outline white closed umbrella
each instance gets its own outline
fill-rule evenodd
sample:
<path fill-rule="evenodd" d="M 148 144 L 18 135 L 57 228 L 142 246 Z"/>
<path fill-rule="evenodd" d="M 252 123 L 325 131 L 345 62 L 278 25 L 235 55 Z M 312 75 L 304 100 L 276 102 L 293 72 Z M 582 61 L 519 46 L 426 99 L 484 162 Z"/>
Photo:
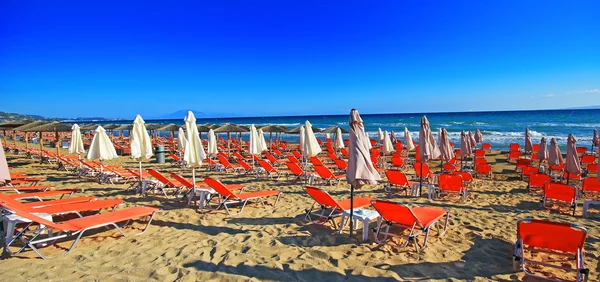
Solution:
<path fill-rule="evenodd" d="M 0 183 L 4 183 L 5 184 L 11 180 L 10 174 L 9 170 L 4 151 L 1 141 L 0 143 Z"/>
<path fill-rule="evenodd" d="M 404 132 L 405 144 L 407 151 L 410 151 L 415 149 L 415 147 L 412 138 L 411 134 L 407 128 L 408 127 L 405 127 Z"/>
<path fill-rule="evenodd" d="M 261 147 L 261 141 L 256 128 L 253 123 L 250 127 L 250 131 L 249 146 L 248 150 L 250 155 L 253 155 L 260 156 L 261 152 L 262 152 Z"/>
<path fill-rule="evenodd" d="M 382 128 L 378 128 L 378 136 L 380 141 L 383 142 L 384 138 L 384 134 L 382 130 L 380 129 Z"/>
<path fill-rule="evenodd" d="M 192 180 L 193 187 L 192 192 L 194 198 L 196 193 L 195 188 L 196 179 L 195 178 L 195 166 L 202 166 L 202 161 L 206 159 L 206 155 L 199 137 L 199 135 L 196 123 L 196 119 L 192 111 L 189 111 L 184 119 L 187 135 L 187 142 L 185 146 L 184 155 L 183 159 L 187 164 L 187 165 L 192 167 Z"/>
<path fill-rule="evenodd" d="M 100 162 L 103 160 L 110 160 L 118 157 L 116 151 L 112 142 L 106 133 L 106 130 L 102 126 L 98 126 L 96 130 L 87 155 L 86 158 L 92 160 L 100 160 Z M 101 168 L 102 171 L 102 165 Z"/>
<path fill-rule="evenodd" d="M 84 146 L 81 133 L 80 128 L 77 124 L 73 124 L 72 129 L 71 138 L 71 142 L 69 146 L 69 153 L 78 155 L 79 156 L 84 153 L 85 153 Z"/>
<path fill-rule="evenodd" d="M 208 143 L 207 154 L 209 155 L 213 155 L 213 156 L 218 154 L 217 144 L 217 140 L 214 132 L 213 129 L 210 129 L 208 133 Z"/>
<path fill-rule="evenodd" d="M 153 154 L 152 147 L 152 143 L 149 135 L 147 129 L 146 131 L 145 123 L 141 116 L 138 114 L 134 120 L 132 129 L 130 133 L 130 137 L 131 157 L 139 162 L 139 166 L 140 188 L 142 184 L 142 160 L 148 160 Z"/>
<path fill-rule="evenodd" d="M 311 123 L 308 121 L 306 121 L 305 126 L 305 139 L 303 152 L 302 152 L 304 157 L 308 158 L 316 156 L 322 151 L 320 146 L 313 132 Z"/>
<path fill-rule="evenodd" d="M 178 149 L 182 151 L 185 149 L 185 146 L 187 142 L 184 130 L 182 129 L 184 128 L 179 128 L 178 133 L 177 139 L 178 141 Z"/>
<path fill-rule="evenodd" d="M 258 129 L 258 135 L 260 143 L 260 148 L 262 153 L 262 151 L 267 151 L 268 149 L 267 143 L 265 139 L 264 134 L 262 130 L 263 129 Z"/>
<path fill-rule="evenodd" d="M 384 155 L 385 154 L 390 154 L 395 151 L 394 146 L 393 146 L 391 141 L 390 136 L 386 130 L 384 133 L 383 148 Z"/>
<path fill-rule="evenodd" d="M 343 138 L 342 133 L 340 128 L 338 127 L 336 132 L 335 147 L 336 149 L 340 150 L 345 147 L 343 140 Z"/>
<path fill-rule="evenodd" d="M 365 132 L 365 136 L 367 141 L 368 141 L 367 143 L 367 147 L 369 150 L 372 149 L 372 145 L 370 141 L 371 141 L 369 136 L 367 132 Z"/>
<path fill-rule="evenodd" d="M 303 124 L 300 128 L 299 145 L 299 149 L 302 153 L 304 151 L 305 135 L 305 128 Z"/>

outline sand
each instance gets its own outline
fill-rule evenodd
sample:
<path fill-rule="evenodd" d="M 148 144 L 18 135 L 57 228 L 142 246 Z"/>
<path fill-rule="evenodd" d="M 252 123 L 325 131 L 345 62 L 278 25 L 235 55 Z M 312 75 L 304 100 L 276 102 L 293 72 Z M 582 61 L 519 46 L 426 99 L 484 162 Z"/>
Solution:
<path fill-rule="evenodd" d="M 364 187 L 357 191 L 357 195 L 397 201 L 412 205 L 439 206 L 450 210 L 451 216 L 447 233 L 441 238 L 431 237 L 426 248 L 417 253 L 411 245 L 401 249 L 373 243 L 372 237 L 366 242 L 360 242 L 359 235 L 350 239 L 347 231 L 341 235 L 329 225 L 321 226 L 308 223 L 303 220 L 305 210 L 311 206 L 312 200 L 303 190 L 303 186 L 283 180 L 278 181 L 200 170 L 197 174 L 212 176 L 226 183 L 245 183 L 248 191 L 275 189 L 284 191 L 279 204 L 273 209 L 251 204 L 239 216 L 228 216 L 223 210 L 199 211 L 180 202 L 159 195 L 139 196 L 125 190 L 128 185 L 101 184 L 71 176 L 67 172 L 59 171 L 53 166 L 12 154 L 7 154 L 9 166 L 32 175 L 47 177 L 46 184 L 62 188 L 83 188 L 85 195 L 97 195 L 103 198 L 124 198 L 129 206 L 148 205 L 162 208 L 148 232 L 142 235 L 135 235 L 143 225 L 139 222 L 124 230 L 130 235 L 124 238 L 112 229 L 85 236 L 71 254 L 47 260 L 39 259 L 31 249 L 18 256 L 5 258 L 0 263 L 0 274 L 4 281 L 71 281 L 75 280 L 86 281 L 242 281 L 255 280 L 278 281 L 367 281 L 371 280 L 494 281 L 523 280 L 524 274 L 512 270 L 512 255 L 517 220 L 528 216 L 580 224 L 590 229 L 585 248 L 586 252 L 585 265 L 592 271 L 591 281 L 598 281 L 600 248 L 598 219 L 581 218 L 581 207 L 575 217 L 567 213 L 539 209 L 540 195 L 525 192 L 526 183 L 518 179 L 513 165 L 507 164 L 504 155 L 494 151 L 487 159 L 494 165 L 494 181 L 486 180 L 483 185 L 472 192 L 466 202 L 458 202 L 450 199 L 430 201 L 425 198 L 408 198 L 399 193 L 385 194 L 382 184 Z M 322 186 L 339 200 L 349 196 L 349 187 L 344 181 L 338 186 Z M 175 171 L 191 178 L 191 170 L 145 162 L 144 167 L 152 167 L 162 171 Z M 70 245 L 70 241 L 46 247 L 41 250 L 50 256 L 61 254 L 63 248 Z M 108 163 L 119 163 L 127 167 L 136 168 L 138 164 L 125 156 Z M 556 271 L 543 271 L 547 274 L 560 278 L 566 276 Z"/>

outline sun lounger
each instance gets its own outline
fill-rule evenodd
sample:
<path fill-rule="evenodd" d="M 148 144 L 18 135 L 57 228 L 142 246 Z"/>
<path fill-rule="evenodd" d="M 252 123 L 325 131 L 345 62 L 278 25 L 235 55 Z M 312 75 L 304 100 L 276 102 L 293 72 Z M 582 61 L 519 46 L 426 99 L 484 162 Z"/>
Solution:
<path fill-rule="evenodd" d="M 16 200 L 19 199 L 37 199 L 41 202 L 43 197 L 61 196 L 61 198 L 68 197 L 66 198 L 71 197 L 74 193 L 80 191 L 80 189 L 64 189 L 60 190 L 55 190 L 39 192 L 16 194 L 6 195 L 9 197 Z"/>
<path fill-rule="evenodd" d="M 392 188 L 396 188 L 403 191 L 408 195 L 408 191 L 414 184 L 418 184 L 418 182 L 408 181 L 406 174 L 399 170 L 390 169 L 386 171 L 386 176 L 388 180 L 388 184 L 384 186 L 385 192 L 390 192 Z"/>
<path fill-rule="evenodd" d="M 544 187 L 544 191 L 541 206 L 546 209 L 549 204 L 554 204 L 560 206 L 565 206 L 573 210 L 572 214 L 575 215 L 576 211 L 577 203 L 577 188 L 565 184 L 552 182 L 548 182 Z"/>
<path fill-rule="evenodd" d="M 107 208 L 113 209 L 124 202 L 124 200 L 120 199 L 97 200 L 68 203 L 40 206 L 27 205 L 9 197 L 0 194 L 0 201 L 14 206 L 31 213 L 43 213 L 51 215 L 58 215 L 75 213 L 80 217 L 82 217 L 81 212 L 91 211 L 95 211 Z"/>
<path fill-rule="evenodd" d="M 466 200 L 468 196 L 468 190 L 464 183 L 463 179 L 460 175 L 448 174 L 443 174 L 438 176 L 438 197 L 449 194 L 454 194 L 458 195 L 460 200 Z"/>
<path fill-rule="evenodd" d="M 236 215 L 241 213 L 246 205 L 248 201 L 255 200 L 259 200 L 265 208 L 266 207 L 265 203 L 264 198 L 271 196 L 275 196 L 276 198 L 273 207 L 277 204 L 279 199 L 281 195 L 281 192 L 276 190 L 268 190 L 252 192 L 248 192 L 236 194 L 231 191 L 227 186 L 222 184 L 220 181 L 213 179 L 209 177 L 205 177 L 205 182 L 220 195 L 223 197 L 223 200 L 217 209 L 221 207 L 224 207 L 229 215 Z M 232 214 L 228 206 L 233 204 L 241 204 L 241 208 L 239 212 Z"/>
<path fill-rule="evenodd" d="M 276 176 L 275 180 L 279 180 L 280 177 L 285 174 L 287 177 L 287 171 L 281 171 L 274 168 L 271 163 L 268 162 L 264 160 L 258 160 L 258 162 L 259 166 L 263 169 L 258 173 L 259 175 L 263 172 L 273 180 Z"/>
<path fill-rule="evenodd" d="M 161 191 L 165 197 L 169 198 L 167 191 L 173 190 L 172 196 L 176 196 L 181 193 L 186 186 L 177 180 L 173 180 L 168 178 L 161 173 L 153 169 L 147 169 L 146 171 L 153 177 L 159 181 L 158 185 L 154 185 L 153 188 L 155 190 L 157 189 Z"/>
<path fill-rule="evenodd" d="M 425 237 L 422 248 L 426 247 L 430 230 L 433 226 L 437 226 L 438 236 L 442 236 L 446 231 L 449 218 L 449 211 L 438 207 L 410 207 L 401 203 L 382 200 L 376 200 L 371 203 L 382 218 L 376 230 L 375 239 L 379 244 L 384 243 L 388 236 L 406 238 L 405 244 L 400 247 L 405 247 L 413 240 L 418 253 L 419 245 L 416 237 L 425 232 Z M 397 233 L 390 232 L 390 228 L 394 226 L 402 229 Z M 440 220 L 444 220 L 443 231 L 439 226 Z M 401 234 L 404 230 L 408 230 L 410 234 L 406 235 Z"/>
<path fill-rule="evenodd" d="M 320 177 L 320 178 L 328 184 L 332 185 L 333 183 L 337 181 L 338 186 L 341 180 L 346 178 L 345 174 L 338 175 L 334 175 L 328 168 L 322 165 L 314 165 L 314 168 L 316 172 Z"/>
<path fill-rule="evenodd" d="M 530 271 L 540 267 L 532 267 L 529 265 L 534 265 L 553 268 L 575 273 L 575 281 L 587 281 L 589 274 L 589 270 L 584 267 L 584 246 L 587 234 L 587 230 L 583 227 L 575 224 L 555 222 L 546 220 L 539 220 L 528 218 L 517 221 L 517 237 L 513 254 L 514 258 L 514 266 L 515 270 L 523 271 L 526 275 L 547 280 L 557 281 L 554 277 L 541 276 L 545 273 L 534 273 Z M 538 254 L 543 253 L 543 256 L 531 256 L 532 252 Z"/>
<path fill-rule="evenodd" d="M 334 218 L 341 216 L 344 212 L 350 210 L 350 199 L 339 201 L 335 200 L 330 194 L 320 188 L 308 186 L 304 189 L 314 200 L 314 202 L 310 209 L 306 209 L 305 220 L 318 224 L 325 224 L 330 221 L 335 229 L 338 228 L 334 220 Z M 365 197 L 354 197 L 353 209 L 369 206 L 373 199 Z M 317 217 L 313 221 L 312 217 Z"/>
<path fill-rule="evenodd" d="M 545 184 L 552 181 L 552 178 L 548 175 L 540 173 L 534 173 L 529 176 L 528 187 L 527 186 L 528 191 L 534 191 L 538 190 L 543 191 Z"/>

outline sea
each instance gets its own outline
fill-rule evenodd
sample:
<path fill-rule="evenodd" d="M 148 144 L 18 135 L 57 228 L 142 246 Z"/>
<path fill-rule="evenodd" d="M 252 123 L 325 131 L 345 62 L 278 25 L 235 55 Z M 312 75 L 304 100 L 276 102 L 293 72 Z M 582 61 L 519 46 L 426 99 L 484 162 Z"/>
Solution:
<path fill-rule="evenodd" d="M 403 131 L 405 127 L 410 131 L 413 139 L 418 140 L 421 116 L 426 116 L 434 135 L 437 140 L 438 128 L 444 128 L 448 131 L 451 142 L 460 144 L 460 134 L 462 130 L 475 132 L 478 128 L 482 133 L 484 142 L 491 143 L 493 149 L 506 150 L 511 142 L 524 145 L 525 129 L 529 128 L 531 137 L 534 144 L 539 142 L 542 137 L 546 137 L 549 143 L 550 138 L 555 138 L 561 148 L 565 148 L 568 134 L 574 134 L 577 140 L 577 146 L 583 146 L 592 147 L 593 130 L 600 128 L 600 110 L 594 109 L 580 109 L 576 110 L 550 110 L 516 111 L 465 112 L 443 113 L 406 113 L 384 114 L 361 114 L 367 134 L 376 140 L 379 127 L 383 131 L 394 131 L 398 139 L 404 141 Z M 349 115 L 314 115 L 310 116 L 245 117 L 225 118 L 197 118 L 197 125 L 206 123 L 217 124 L 233 123 L 247 126 L 253 125 L 281 125 L 291 129 L 303 124 L 308 120 L 314 126 L 322 129 L 333 126 L 349 129 L 348 122 Z M 183 125 L 183 115 L 180 119 L 154 120 L 147 120 L 146 123 L 175 124 Z M 280 137 L 284 140 L 297 142 L 299 138 L 297 134 L 284 134 Z M 325 138 L 325 133 L 316 133 L 317 138 Z M 247 138 L 248 134 L 242 134 L 242 138 Z M 132 121 L 120 121 L 119 123 L 127 123 Z"/>

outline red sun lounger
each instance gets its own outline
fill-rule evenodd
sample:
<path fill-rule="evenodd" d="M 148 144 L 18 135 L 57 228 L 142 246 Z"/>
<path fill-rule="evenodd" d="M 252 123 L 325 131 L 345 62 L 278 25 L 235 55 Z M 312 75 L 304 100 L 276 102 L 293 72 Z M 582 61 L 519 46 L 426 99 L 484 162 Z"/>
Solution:
<path fill-rule="evenodd" d="M 264 198 L 271 196 L 275 196 L 276 198 L 273 207 L 277 204 L 279 199 L 281 195 L 281 192 L 276 190 L 268 190 L 235 194 L 226 186 L 219 181 L 209 177 L 205 177 L 205 182 L 221 196 L 224 198 L 223 200 L 217 209 L 221 207 L 224 207 L 229 215 L 235 215 L 240 214 L 243 210 L 248 201 L 253 200 L 259 200 L 265 208 L 266 206 L 264 200 Z M 227 205 L 231 205 L 234 204 L 242 204 L 240 211 L 238 213 L 232 214 Z"/>
<path fill-rule="evenodd" d="M 310 209 L 306 210 L 305 220 L 318 224 L 325 224 L 330 220 L 333 226 L 336 230 L 337 228 L 334 218 L 342 215 L 344 211 L 350 210 L 350 199 L 339 201 L 335 200 L 330 194 L 320 188 L 308 186 L 304 189 L 314 200 L 314 202 Z M 373 198 L 361 197 L 354 197 L 353 209 L 369 206 Z M 313 220 L 312 216 L 317 217 L 317 219 Z"/>

